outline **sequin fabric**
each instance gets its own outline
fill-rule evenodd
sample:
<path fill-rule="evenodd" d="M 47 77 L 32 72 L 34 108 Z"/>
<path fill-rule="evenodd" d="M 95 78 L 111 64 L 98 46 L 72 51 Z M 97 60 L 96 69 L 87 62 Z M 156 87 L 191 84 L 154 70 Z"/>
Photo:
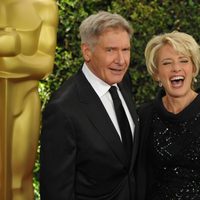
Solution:
<path fill-rule="evenodd" d="M 157 111 L 156 109 L 153 116 L 152 127 L 152 133 L 150 140 L 150 145 L 148 149 L 152 164 L 153 174 L 153 182 L 149 194 L 149 199 L 154 200 L 200 200 L 200 98 L 198 97 L 193 104 L 180 114 L 176 115 L 169 113 L 159 106 L 163 105 L 157 105 Z"/>

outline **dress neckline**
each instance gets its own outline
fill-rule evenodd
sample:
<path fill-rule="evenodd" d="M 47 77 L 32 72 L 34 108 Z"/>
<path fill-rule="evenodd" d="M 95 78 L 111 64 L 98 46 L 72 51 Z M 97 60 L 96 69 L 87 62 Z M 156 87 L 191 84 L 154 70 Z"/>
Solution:
<path fill-rule="evenodd" d="M 198 113 L 200 109 L 200 94 L 197 95 L 192 102 L 181 111 L 179 113 L 175 114 L 168 111 L 164 106 L 163 101 L 162 103 L 162 98 L 165 94 L 165 93 L 162 89 L 158 94 L 155 100 L 154 106 L 156 111 L 158 112 L 161 117 L 170 121 L 176 122 L 185 121 L 189 120 L 190 118 L 194 117 L 194 115 L 198 114 Z"/>

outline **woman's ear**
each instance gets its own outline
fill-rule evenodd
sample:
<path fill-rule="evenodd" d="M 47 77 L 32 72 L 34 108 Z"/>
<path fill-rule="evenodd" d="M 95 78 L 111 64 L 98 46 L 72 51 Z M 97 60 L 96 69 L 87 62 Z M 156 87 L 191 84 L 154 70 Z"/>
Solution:
<path fill-rule="evenodd" d="M 153 79 L 157 82 L 158 82 L 159 87 L 162 87 L 162 81 L 161 83 L 160 78 L 158 74 L 156 72 L 153 77 Z"/>
<path fill-rule="evenodd" d="M 159 82 L 160 80 L 158 73 L 154 73 L 153 78 L 155 81 Z"/>

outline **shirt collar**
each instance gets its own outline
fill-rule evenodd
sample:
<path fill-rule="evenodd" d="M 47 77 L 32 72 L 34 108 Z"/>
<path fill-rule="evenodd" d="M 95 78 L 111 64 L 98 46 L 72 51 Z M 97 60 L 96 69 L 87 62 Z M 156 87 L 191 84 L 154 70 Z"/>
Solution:
<path fill-rule="evenodd" d="M 86 78 L 89 82 L 97 94 L 100 98 L 107 93 L 110 88 L 110 85 L 105 82 L 99 78 L 90 70 L 86 64 L 85 62 L 82 68 L 82 70 Z M 116 85 L 117 87 L 117 84 L 113 84 Z"/>

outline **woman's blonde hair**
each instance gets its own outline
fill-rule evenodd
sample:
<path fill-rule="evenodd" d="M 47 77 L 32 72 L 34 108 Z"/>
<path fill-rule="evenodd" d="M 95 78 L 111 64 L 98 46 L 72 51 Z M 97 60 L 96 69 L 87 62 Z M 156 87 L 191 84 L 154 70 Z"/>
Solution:
<path fill-rule="evenodd" d="M 171 45 L 176 51 L 186 56 L 190 57 L 194 65 L 194 77 L 198 76 L 200 65 L 200 47 L 192 36 L 182 32 L 174 31 L 170 33 L 167 33 L 155 36 L 148 42 L 145 51 L 145 57 L 147 69 L 150 75 L 153 77 L 157 71 L 157 66 L 158 68 L 157 61 L 157 54 L 160 48 L 167 44 Z"/>

